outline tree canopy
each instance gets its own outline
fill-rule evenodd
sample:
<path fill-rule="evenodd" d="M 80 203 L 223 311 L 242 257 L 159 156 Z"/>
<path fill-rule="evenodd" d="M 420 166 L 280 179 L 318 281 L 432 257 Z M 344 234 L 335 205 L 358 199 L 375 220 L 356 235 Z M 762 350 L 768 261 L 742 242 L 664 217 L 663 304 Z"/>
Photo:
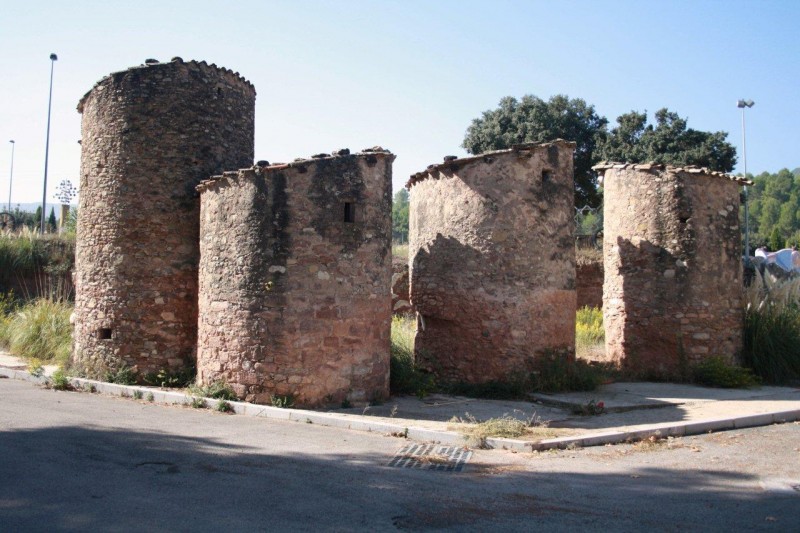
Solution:
<path fill-rule="evenodd" d="M 409 192 L 405 189 L 401 189 L 394 194 L 392 209 L 392 240 L 396 242 L 404 243 L 408 242 L 409 222 Z"/>
<path fill-rule="evenodd" d="M 728 172 L 732 171 L 736 162 L 736 149 L 726 141 L 727 132 L 705 132 L 687 128 L 687 120 L 663 107 L 655 113 L 656 124 L 647 124 L 647 114 L 632 111 L 617 118 L 617 126 L 598 141 L 598 158 L 611 161 L 638 162 L 655 162 L 679 165 L 696 165 L 719 171 Z"/>
<path fill-rule="evenodd" d="M 594 107 L 581 99 L 571 99 L 565 95 L 554 96 L 547 101 L 532 95 L 526 95 L 519 100 L 509 97 L 502 98 L 497 109 L 485 111 L 468 126 L 462 146 L 471 154 L 507 148 L 525 142 L 545 142 L 560 138 L 576 142 L 574 169 L 576 206 L 599 205 L 600 199 L 592 166 L 603 159 L 625 162 L 658 162 L 679 165 L 698 165 L 714 170 L 730 172 L 736 163 L 736 149 L 726 141 L 727 133 L 698 131 L 687 127 L 687 120 L 666 108 L 661 109 L 655 113 L 656 124 L 648 124 L 647 113 L 631 112 L 618 117 L 616 127 L 608 131 L 608 119 L 597 114 Z"/>
<path fill-rule="evenodd" d="M 503 149 L 525 142 L 545 142 L 560 138 L 576 142 L 574 168 L 576 205 L 598 205 L 599 199 L 591 166 L 595 163 L 594 152 L 598 137 L 605 131 L 607 120 L 596 113 L 594 107 L 581 99 L 571 99 L 565 95 L 553 96 L 548 102 L 532 95 L 525 95 L 519 101 L 513 97 L 506 97 L 501 100 L 497 109 L 483 112 L 481 117 L 474 119 L 467 130 L 462 146 L 471 154 Z"/>
<path fill-rule="evenodd" d="M 754 186 L 749 189 L 751 242 L 753 247 L 766 244 L 772 251 L 791 245 L 800 245 L 800 175 L 792 172 L 787 169 L 783 169 L 777 173 L 772 174 L 765 172 L 753 178 Z"/>

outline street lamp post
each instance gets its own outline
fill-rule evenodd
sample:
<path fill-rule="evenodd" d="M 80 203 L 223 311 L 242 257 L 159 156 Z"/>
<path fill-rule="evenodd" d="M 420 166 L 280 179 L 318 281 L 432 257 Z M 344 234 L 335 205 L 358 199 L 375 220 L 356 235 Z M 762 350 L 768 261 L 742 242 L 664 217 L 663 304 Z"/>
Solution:
<path fill-rule="evenodd" d="M 55 53 L 50 53 L 51 66 L 50 85 L 48 107 L 47 131 L 46 142 L 45 164 L 44 175 L 44 185 L 40 226 L 40 230 L 41 234 L 45 234 L 46 206 L 47 176 L 48 168 L 49 146 L 50 126 L 53 80 L 53 70 L 54 62 L 58 59 Z"/>
<path fill-rule="evenodd" d="M 13 178 L 14 154 L 15 147 L 15 143 L 14 139 L 9 141 L 12 147 L 11 159 L 10 176 L 9 185 L 8 208 L 8 212 L 11 213 L 11 201 Z"/>
<path fill-rule="evenodd" d="M 751 100 L 747 100 L 741 99 L 737 101 L 737 107 L 742 109 L 742 147 L 744 171 L 743 177 L 747 179 L 746 137 L 745 132 L 745 109 L 753 107 L 755 101 Z M 748 193 L 747 187 L 745 184 L 744 189 L 745 228 L 745 261 L 748 266 L 750 262 L 749 222 Z"/>

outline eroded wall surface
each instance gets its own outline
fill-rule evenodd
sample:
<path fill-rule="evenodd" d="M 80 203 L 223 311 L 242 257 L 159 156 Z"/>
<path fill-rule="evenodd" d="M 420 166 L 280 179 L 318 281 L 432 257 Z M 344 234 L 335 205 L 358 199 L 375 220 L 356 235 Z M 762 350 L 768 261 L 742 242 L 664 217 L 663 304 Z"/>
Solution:
<path fill-rule="evenodd" d="M 721 356 L 730 362 L 737 362 L 742 348 L 743 294 L 739 207 L 740 181 L 723 174 L 696 168 L 676 168 L 653 164 L 632 165 L 610 164 L 596 167 L 604 176 L 604 290 L 603 294 L 606 356 L 634 374 L 662 378 L 680 377 L 688 365 L 711 356 Z"/>
<path fill-rule="evenodd" d="M 576 296 L 575 271 L 573 163 L 574 144 L 562 140 L 551 143 L 522 145 L 514 148 L 434 165 L 412 177 L 408 184 L 410 191 L 410 296 L 419 317 L 414 351 L 419 365 L 433 372 L 443 381 L 477 383 L 512 380 L 519 372 L 528 372 L 536 359 L 551 352 L 561 357 L 574 357 Z"/>
<path fill-rule="evenodd" d="M 269 404 L 273 396 L 293 396 L 297 405 L 335 405 L 384 399 L 388 395 L 391 312 L 391 167 L 394 155 L 378 147 L 355 155 L 346 150 L 308 160 L 229 172 L 200 184 L 201 205 L 199 301 L 198 382 L 226 381 L 245 400 Z"/>
<path fill-rule="evenodd" d="M 255 89 L 237 73 L 211 65 L 176 58 L 168 63 L 154 63 L 108 75 L 83 97 L 77 109 L 82 113 L 82 146 L 76 265 L 76 290 L 73 362 L 90 376 L 127 366 L 142 374 L 166 369 L 174 371 L 194 364 L 197 323 L 197 274 L 199 255 L 199 201 L 194 187 L 202 180 L 225 169 L 253 165 Z"/>

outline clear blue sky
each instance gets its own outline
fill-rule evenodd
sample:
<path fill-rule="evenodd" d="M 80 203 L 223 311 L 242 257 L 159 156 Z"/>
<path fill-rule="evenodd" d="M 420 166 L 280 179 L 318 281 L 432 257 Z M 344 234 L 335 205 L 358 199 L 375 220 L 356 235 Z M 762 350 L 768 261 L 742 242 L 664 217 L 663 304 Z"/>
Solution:
<path fill-rule="evenodd" d="M 729 142 L 741 147 L 741 115 L 734 102 L 741 97 L 755 100 L 755 107 L 747 111 L 748 172 L 756 173 L 800 166 L 798 125 L 800 121 L 800 1 L 722 1 L 441 1 L 387 0 L 187 2 L 139 0 L 135 2 L 97 1 L 4 1 L 0 7 L 0 62 L 3 74 L 0 109 L 0 203 L 7 203 L 11 140 L 16 140 L 13 203 L 41 201 L 51 51 L 57 53 L 53 98 L 48 203 L 62 178 L 77 183 L 80 155 L 80 116 L 76 111 L 77 100 L 103 76 L 153 58 L 166 61 L 175 56 L 212 62 L 240 72 L 256 86 L 256 159 L 283 161 L 348 146 L 354 150 L 379 144 L 395 152 L 394 188 L 398 190 L 410 175 L 449 154 L 465 155 L 459 145 L 471 120 L 496 105 L 502 96 L 532 94 L 546 99 L 558 93 L 583 98 L 610 120 L 633 109 L 652 113 L 663 106 L 680 113 L 694 129 L 729 132 Z"/>

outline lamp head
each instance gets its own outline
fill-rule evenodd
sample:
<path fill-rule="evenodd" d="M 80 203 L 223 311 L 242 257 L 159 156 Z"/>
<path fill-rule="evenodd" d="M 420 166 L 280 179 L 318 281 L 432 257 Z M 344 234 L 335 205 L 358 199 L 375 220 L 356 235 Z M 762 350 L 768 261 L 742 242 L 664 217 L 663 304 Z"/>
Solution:
<path fill-rule="evenodd" d="M 737 107 L 740 108 L 745 108 L 745 107 L 749 108 L 753 107 L 755 101 L 751 100 L 745 100 L 741 99 L 737 101 Z"/>
<path fill-rule="evenodd" d="M 51 53 L 50 56 L 50 60 L 55 61 L 58 59 L 57 55 L 55 53 Z"/>
<path fill-rule="evenodd" d="M 12 144 L 15 144 L 15 141 L 13 140 L 8 141 Z"/>

